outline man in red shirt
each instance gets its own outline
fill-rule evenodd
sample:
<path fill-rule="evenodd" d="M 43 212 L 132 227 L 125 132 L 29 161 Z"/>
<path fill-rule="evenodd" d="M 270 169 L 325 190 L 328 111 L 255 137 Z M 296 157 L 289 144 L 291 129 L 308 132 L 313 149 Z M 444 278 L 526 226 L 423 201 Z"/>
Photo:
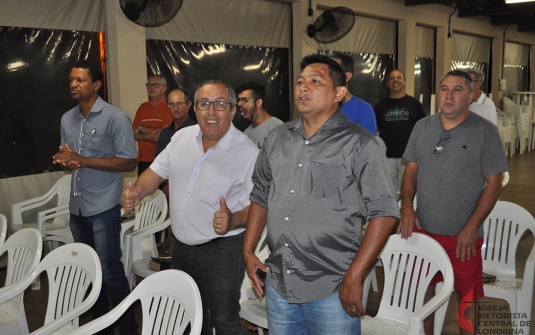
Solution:
<path fill-rule="evenodd" d="M 136 113 L 132 126 L 135 140 L 138 141 L 138 176 L 153 162 L 158 140 L 161 131 L 171 124 L 173 120 L 167 108 L 165 94 L 167 87 L 165 78 L 160 75 L 155 75 L 148 78 L 146 86 L 149 97 L 149 101 L 141 104 Z"/>

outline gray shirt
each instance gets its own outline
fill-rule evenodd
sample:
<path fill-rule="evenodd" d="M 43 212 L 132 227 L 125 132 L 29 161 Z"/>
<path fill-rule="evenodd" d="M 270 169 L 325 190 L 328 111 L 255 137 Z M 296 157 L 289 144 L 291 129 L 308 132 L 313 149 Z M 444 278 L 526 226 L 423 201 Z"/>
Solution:
<path fill-rule="evenodd" d="M 106 158 L 117 157 L 129 159 L 135 159 L 137 155 L 130 119 L 122 110 L 109 104 L 98 97 L 87 117 L 83 116 L 78 105 L 63 115 L 61 121 L 61 141 L 60 145 L 64 146 L 67 142 L 72 149 L 84 157 Z M 71 190 L 71 196 L 69 206 L 70 212 L 76 215 L 90 216 L 102 213 L 120 203 L 120 197 L 122 190 L 122 172 L 110 172 L 89 168 L 81 168 L 73 171 Z"/>
<path fill-rule="evenodd" d="M 371 134 L 359 125 L 348 121 L 340 109 L 309 139 L 304 131 L 301 117 L 274 129 L 269 135 L 258 157 L 253 175 L 254 186 L 250 200 L 267 209 L 267 241 L 272 253 L 265 263 L 270 267 L 268 279 L 277 292 L 291 303 L 304 303 L 324 298 L 336 292 L 345 274 L 359 249 L 362 239 L 362 225 L 371 218 L 383 216 L 399 217 L 399 212 L 382 141 Z"/>
<path fill-rule="evenodd" d="M 434 154 L 435 148 L 444 131 L 439 113 L 420 120 L 414 127 L 405 152 L 403 158 L 418 165 L 417 184 L 417 202 L 416 213 L 422 229 L 435 234 L 450 236 L 457 236 L 465 225 L 472 214 L 483 191 L 485 184 L 485 176 L 498 174 L 509 170 L 504 151 L 497 128 L 489 121 L 476 114 L 472 113 L 459 125 L 448 131 L 450 139 L 442 143 L 444 148 L 443 152 Z M 477 236 L 483 236 L 483 229 L 481 225 Z"/>
<path fill-rule="evenodd" d="M 253 128 L 252 124 L 244 130 L 244 134 L 248 136 L 258 147 L 260 149 L 262 146 L 270 131 L 283 123 L 281 120 L 275 117 L 272 117 L 265 121 L 255 128 Z"/>

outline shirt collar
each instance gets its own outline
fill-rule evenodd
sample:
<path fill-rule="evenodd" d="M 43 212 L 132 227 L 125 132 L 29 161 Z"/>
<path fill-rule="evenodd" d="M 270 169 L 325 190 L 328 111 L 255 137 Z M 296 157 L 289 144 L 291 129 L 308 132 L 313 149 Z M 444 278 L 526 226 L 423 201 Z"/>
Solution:
<path fill-rule="evenodd" d="M 227 132 L 211 149 L 217 147 L 226 152 L 229 152 L 232 147 L 235 143 L 233 143 L 233 139 L 236 132 L 237 131 L 233 124 L 231 122 L 229 130 Z M 197 141 L 202 148 L 202 132 L 199 125 L 199 131 L 197 135 Z"/>
<path fill-rule="evenodd" d="M 87 116 L 88 116 L 92 113 L 97 113 L 102 111 L 104 104 L 104 100 L 99 96 L 97 96 L 97 99 L 93 105 L 90 112 Z M 80 104 L 78 104 L 77 107 L 77 114 L 83 116 L 81 113 Z"/>
<path fill-rule="evenodd" d="M 313 137 L 320 133 L 325 134 L 329 134 L 339 132 L 341 127 L 345 126 L 349 121 L 345 116 L 340 107 L 320 128 L 312 137 Z M 286 123 L 287 130 L 292 130 L 297 132 L 303 136 L 303 138 L 307 138 L 303 125 L 303 116 L 293 122 Z"/>

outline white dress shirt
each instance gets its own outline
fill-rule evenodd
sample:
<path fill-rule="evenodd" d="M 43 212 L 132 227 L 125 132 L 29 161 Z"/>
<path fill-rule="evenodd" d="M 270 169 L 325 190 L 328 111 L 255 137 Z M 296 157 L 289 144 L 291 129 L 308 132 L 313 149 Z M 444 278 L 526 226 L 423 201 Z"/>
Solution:
<path fill-rule="evenodd" d="M 202 144 L 202 134 L 199 126 L 195 125 L 179 130 L 172 138 L 169 144 L 153 163 L 150 168 L 162 178 L 169 179 L 171 227 L 174 235 L 180 242 L 190 245 L 198 245 L 222 236 L 215 233 L 213 226 L 214 213 L 220 209 L 220 197 L 225 197 L 227 207 L 233 212 L 240 211 L 249 205 L 249 195 L 253 187 L 251 177 L 259 150 L 255 144 L 231 124 L 229 130 L 218 142 L 215 146 L 204 152 Z M 233 236 L 243 232 L 244 228 L 228 231 L 225 236 Z"/>

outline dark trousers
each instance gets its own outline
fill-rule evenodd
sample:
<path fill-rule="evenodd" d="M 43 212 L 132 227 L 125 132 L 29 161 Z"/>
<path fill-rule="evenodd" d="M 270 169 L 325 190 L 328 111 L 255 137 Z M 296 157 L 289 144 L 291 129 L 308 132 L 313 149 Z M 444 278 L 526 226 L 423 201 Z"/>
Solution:
<path fill-rule="evenodd" d="M 203 306 L 203 320 L 202 335 L 212 335 L 212 325 L 216 330 L 216 335 L 238 335 L 242 333 L 239 313 L 240 309 L 239 301 L 240 297 L 240 289 L 244 278 L 245 268 L 242 252 L 244 233 L 235 236 L 220 238 L 198 246 L 192 246 L 176 241 L 173 250 L 171 267 L 187 272 L 195 281 L 199 288 Z"/>
<path fill-rule="evenodd" d="M 105 314 L 109 311 L 109 302 L 108 293 L 111 298 L 112 303 L 114 307 L 130 294 L 130 288 L 124 272 L 124 266 L 120 259 L 121 255 L 120 242 L 121 217 L 120 216 L 120 205 L 116 205 L 115 207 L 93 216 L 86 217 L 70 214 L 70 218 L 69 225 L 75 242 L 85 243 L 93 248 L 98 254 L 102 267 L 103 285 L 98 299 L 93 308 L 93 318 L 95 319 Z M 137 324 L 135 320 L 135 316 L 132 307 L 120 318 L 120 333 L 124 335 L 129 334 L 137 334 Z M 102 332 L 102 334 L 113 333 L 111 327 Z"/>

